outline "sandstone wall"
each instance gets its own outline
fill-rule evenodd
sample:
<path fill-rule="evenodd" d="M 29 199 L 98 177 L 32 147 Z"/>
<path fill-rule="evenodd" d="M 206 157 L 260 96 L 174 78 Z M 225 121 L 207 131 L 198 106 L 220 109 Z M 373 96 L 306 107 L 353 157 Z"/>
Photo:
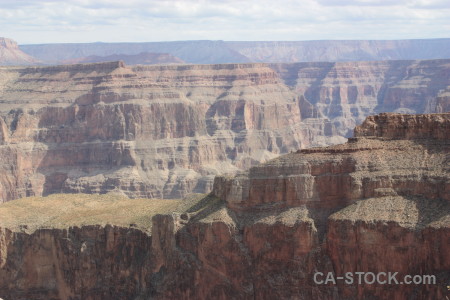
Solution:
<path fill-rule="evenodd" d="M 232 174 L 273 158 L 299 149 L 342 142 L 367 115 L 382 111 L 443 112 L 448 107 L 449 60 L 401 61 L 339 63 L 257 64 L 143 66 L 127 67 L 120 62 L 43 67 L 13 68 L 0 68 L 0 202 L 31 195 L 44 195 L 57 192 L 105 193 L 114 189 L 120 189 L 130 197 L 169 198 L 180 198 L 191 192 L 210 192 L 214 176 L 226 173 Z"/>
<path fill-rule="evenodd" d="M 19 47 L 15 41 L 7 38 L 0 37 L 0 65 L 25 65 L 38 64 L 39 62 L 38 60 L 19 49 Z"/>
<path fill-rule="evenodd" d="M 286 84 L 292 87 L 297 93 L 304 95 L 305 101 L 310 103 L 312 107 L 304 118 L 309 117 L 327 117 L 337 129 L 337 134 L 350 137 L 354 127 L 362 122 L 367 116 L 384 112 L 414 113 L 448 112 L 448 97 L 450 72 L 448 60 L 434 60 L 412 61 L 404 60 L 402 61 L 355 62 L 337 62 L 282 64 L 274 64 L 270 65 L 280 74 Z M 308 112 L 304 109 L 303 114 Z"/>
<path fill-rule="evenodd" d="M 274 157 L 278 154 L 313 144 L 314 133 L 321 130 L 321 120 L 316 127 L 302 125 L 299 106 L 295 94 L 282 84 L 274 71 L 262 64 L 194 65 L 141 67 L 129 68 L 120 63 L 99 64 L 17 69 L 3 69 L 3 83 L 1 95 L 0 139 L 2 156 L 2 174 L 0 181 L 3 202 L 23 196 L 65 192 L 103 193 L 113 189 L 123 190 L 130 197 L 179 198 L 192 191 L 205 192 L 211 189 L 213 177 L 219 173 L 235 171 Z"/>
<path fill-rule="evenodd" d="M 75 227 L 66 230 L 52 229 L 42 229 L 30 234 L 15 232 L 0 227 L 0 295 L 6 299 L 47 299 L 90 299 L 133 299 L 141 294 L 151 290 L 151 253 L 147 251 L 151 246 L 151 237 L 136 229 L 107 226 L 87 226 L 80 228 Z"/>
<path fill-rule="evenodd" d="M 358 134 L 346 144 L 327 147 L 306 149 L 271 160 L 235 177 L 216 177 L 213 192 L 182 214 L 156 215 L 153 219 L 151 238 L 133 229 L 102 227 L 62 230 L 39 230 L 32 234 L 18 233 L 3 228 L 0 232 L 0 293 L 6 298 L 61 299 L 107 299 L 112 294 L 102 286 L 110 286 L 118 299 L 384 299 L 445 299 L 450 278 L 450 173 L 448 157 L 450 146 L 446 125 L 450 119 L 449 113 L 411 116 L 396 114 L 382 114 L 369 118 L 355 130 Z M 343 283 L 320 285 L 312 281 L 316 271 L 341 277 L 346 272 L 398 272 L 397 280 L 402 281 L 404 275 L 432 275 L 436 277 L 436 284 L 413 285 L 399 284 L 357 284 L 356 274 L 354 284 Z M 415 127 L 403 126 L 413 121 Z M 426 137 L 421 132 L 434 132 Z M 84 253 L 89 253 L 89 261 Z"/>

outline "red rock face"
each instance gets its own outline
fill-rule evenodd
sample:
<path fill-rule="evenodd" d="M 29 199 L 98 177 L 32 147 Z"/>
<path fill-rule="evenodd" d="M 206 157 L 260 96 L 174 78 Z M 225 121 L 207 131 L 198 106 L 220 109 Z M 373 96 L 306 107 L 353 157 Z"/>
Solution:
<path fill-rule="evenodd" d="M 212 194 L 202 204 L 184 214 L 158 215 L 153 217 L 152 239 L 136 230 L 122 228 L 102 227 L 62 230 L 41 230 L 29 235 L 3 229 L 0 233 L 0 292 L 8 299 L 108 299 L 112 297 L 130 299 L 138 297 L 157 299 L 430 299 L 445 299 L 450 278 L 450 186 L 448 156 L 450 145 L 446 133 L 450 114 L 417 115 L 381 114 L 368 119 L 355 130 L 356 136 L 345 144 L 323 148 L 306 149 L 271 160 L 235 177 L 217 177 Z M 434 275 L 437 284 L 416 285 L 396 284 L 357 284 L 356 272 L 398 272 L 397 280 L 402 281 L 404 275 Z M 319 284 L 313 281 L 316 272 L 344 276 L 346 272 L 353 272 L 354 284 L 337 283 Z M 426 131 L 433 132 L 425 139 L 420 133 Z M 413 128 L 404 125 L 420 120 Z"/>
<path fill-rule="evenodd" d="M 23 233 L 12 232 L 6 229 L 0 229 L 0 294 L 7 299 L 105 299 L 130 299 L 136 296 L 139 291 L 151 290 L 150 276 L 150 267 L 147 269 L 142 266 L 150 266 L 151 257 L 148 250 L 151 246 L 151 238 L 141 231 L 128 228 L 90 226 L 81 228 L 72 228 L 68 230 L 46 229 L 39 230 L 30 235 Z"/>
<path fill-rule="evenodd" d="M 339 220 L 329 222 L 327 238 L 328 252 L 334 264 L 334 271 L 339 274 L 344 274 L 348 272 L 372 272 L 376 274 L 382 272 L 398 272 L 397 278 L 401 281 L 404 276 L 410 274 L 437 274 L 441 279 L 441 283 L 436 285 L 403 285 L 399 286 L 393 285 L 368 285 L 348 286 L 344 284 L 339 285 L 340 292 L 345 297 L 371 297 L 383 299 L 407 299 L 415 295 L 420 299 L 444 299 L 447 294 L 445 283 L 448 279 L 448 273 L 450 269 L 448 253 L 448 243 L 450 236 L 449 227 L 443 228 L 428 228 L 417 231 L 402 227 L 393 222 L 386 224 L 379 222 L 370 223 Z"/>
<path fill-rule="evenodd" d="M 447 114 L 415 115 L 387 114 L 387 113 L 369 117 L 364 121 L 362 125 L 355 128 L 355 137 L 373 136 L 394 139 L 429 139 L 446 140 L 450 139 L 450 121 Z"/>
<path fill-rule="evenodd" d="M 247 173 L 232 178 L 218 177 L 215 182 L 213 193 L 225 201 L 226 205 L 207 216 L 198 216 L 170 236 L 179 242 L 170 251 L 180 256 L 195 255 L 201 276 L 207 274 L 209 294 L 203 290 L 202 280 L 192 279 L 191 285 L 170 286 L 171 296 L 180 295 L 189 289 L 189 298 L 210 299 L 213 291 L 223 300 L 233 294 L 245 299 L 356 299 L 441 299 L 448 295 L 446 288 L 449 279 L 450 195 L 448 153 L 450 149 L 447 133 L 450 114 L 415 115 L 381 114 L 367 119 L 363 124 L 355 129 L 356 136 L 346 144 L 324 148 L 305 149 L 293 154 L 286 155 L 250 169 Z M 318 285 L 312 280 L 315 272 L 331 273 L 341 276 L 351 271 L 357 282 L 356 272 L 398 272 L 399 283 L 407 275 L 432 275 L 436 277 L 436 284 L 419 285 L 347 284 L 340 282 L 336 284 Z M 179 278 L 183 272 L 178 264 L 176 273 L 167 272 L 167 278 Z M 210 240 L 217 242 L 217 247 L 210 247 Z M 167 259 L 163 265 L 169 266 L 173 260 Z M 238 279 L 242 287 L 230 283 Z M 237 272 L 230 271 L 230 265 L 235 265 Z M 204 231 L 194 230 L 200 223 Z M 224 289 L 221 293 L 215 290 L 220 287 Z M 425 139 L 424 132 L 430 132 Z"/>

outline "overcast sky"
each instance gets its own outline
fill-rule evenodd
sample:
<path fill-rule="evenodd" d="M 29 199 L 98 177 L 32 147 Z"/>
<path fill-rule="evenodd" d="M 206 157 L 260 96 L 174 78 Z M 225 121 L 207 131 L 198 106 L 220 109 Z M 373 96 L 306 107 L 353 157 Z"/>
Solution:
<path fill-rule="evenodd" d="M 256 41 L 268 40 L 281 41 L 343 39 L 400 39 L 423 38 L 450 38 L 450 0 L 248 0 L 210 0 L 206 1 L 186 0 L 182 1 L 140 0 L 0 0 L 0 36 L 12 38 L 20 44 L 77 42 L 130 42 L 192 40 L 221 40 L 236 41 L 243 40 Z"/>

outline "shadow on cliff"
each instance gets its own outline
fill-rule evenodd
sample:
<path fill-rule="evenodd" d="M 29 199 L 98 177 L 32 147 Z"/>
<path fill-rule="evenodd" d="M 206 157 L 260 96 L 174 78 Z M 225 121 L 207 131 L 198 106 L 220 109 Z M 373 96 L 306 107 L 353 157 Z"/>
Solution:
<path fill-rule="evenodd" d="M 424 61 L 407 60 L 403 61 L 390 61 L 388 70 L 385 73 L 384 81 L 377 95 L 377 105 L 374 109 L 373 114 L 385 112 L 394 112 L 401 108 L 412 110 L 412 113 L 431 113 L 436 112 L 436 99 L 440 92 L 446 89 L 448 85 L 448 72 L 444 69 L 438 69 L 442 66 L 440 61 Z M 429 83 L 433 83 L 433 85 L 428 84 L 424 87 L 420 86 L 410 88 L 405 92 L 401 90 L 404 88 L 397 84 L 404 80 L 410 81 L 415 80 L 415 77 L 423 77 L 421 85 L 427 78 Z M 409 102 L 416 103 L 416 105 L 407 104 L 407 107 L 403 107 L 402 100 Z M 427 72 L 429 68 L 439 70 L 433 73 Z"/>
<path fill-rule="evenodd" d="M 418 212 L 418 221 L 415 227 L 416 230 L 420 230 L 426 227 L 432 223 L 439 226 L 440 221 L 450 214 L 450 203 L 442 198 L 432 199 L 426 197 L 412 196 L 405 196 L 404 198 L 414 204 Z"/>
<path fill-rule="evenodd" d="M 374 109 L 373 113 L 376 114 L 383 112 L 390 112 L 396 109 L 387 103 L 385 103 L 387 93 L 390 88 L 401 80 L 406 76 L 407 72 L 407 68 L 411 63 L 413 61 L 392 61 L 389 65 L 389 67 L 385 74 L 384 80 L 377 94 L 377 105 Z M 387 110 L 387 105 L 389 107 Z"/>
<path fill-rule="evenodd" d="M 203 198 L 185 211 L 188 215 L 192 215 L 192 221 L 198 221 L 209 217 L 210 216 L 223 209 L 226 209 L 232 219 L 237 223 L 237 221 L 233 214 L 226 206 L 226 202 L 211 194 L 209 194 Z"/>

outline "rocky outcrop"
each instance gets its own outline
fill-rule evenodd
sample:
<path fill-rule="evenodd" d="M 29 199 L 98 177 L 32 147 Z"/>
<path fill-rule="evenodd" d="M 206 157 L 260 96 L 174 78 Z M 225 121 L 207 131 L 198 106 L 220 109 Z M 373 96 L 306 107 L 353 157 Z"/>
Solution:
<path fill-rule="evenodd" d="M 356 135 L 346 144 L 324 148 L 313 148 L 286 155 L 252 168 L 248 172 L 236 177 L 216 177 L 213 194 L 226 202 L 201 215 L 197 215 L 184 227 L 169 232 L 162 240 L 174 239 L 177 245 L 159 246 L 165 254 L 166 278 L 188 278 L 180 286 L 163 280 L 160 289 L 161 296 L 168 292 L 172 296 L 187 295 L 192 298 L 206 299 L 210 298 L 271 299 L 440 299 L 445 297 L 450 273 L 449 241 L 450 235 L 450 187 L 448 154 L 450 147 L 447 131 L 450 114 L 423 115 L 413 116 L 394 114 L 384 114 L 370 118 L 355 130 Z M 397 278 L 400 283 L 406 275 L 432 275 L 436 277 L 436 284 L 416 285 L 386 284 L 358 284 L 356 272 L 398 272 Z M 336 284 L 319 285 L 312 278 L 317 271 L 326 274 L 331 271 L 336 277 L 351 272 L 355 280 L 352 285 L 337 280 Z M 182 268 L 179 262 L 171 272 L 172 262 L 192 257 L 188 268 Z M 433 132 L 425 138 L 420 132 Z M 188 276 L 194 269 L 196 276 Z"/>
<path fill-rule="evenodd" d="M 108 299 L 113 294 L 116 299 L 414 299 L 445 299 L 450 278 L 450 172 L 448 158 L 450 142 L 446 134 L 450 113 L 411 116 L 398 114 L 383 114 L 369 118 L 355 130 L 355 136 L 345 144 L 321 148 L 306 149 L 280 157 L 252 168 L 248 172 L 235 177 L 217 177 L 212 194 L 174 213 L 154 215 L 152 222 L 151 239 L 133 229 L 116 228 L 111 226 L 45 230 L 27 233 L 26 223 L 15 230 L 1 229 L 0 235 L 0 296 L 18 299 Z M 399 272 L 395 277 L 399 284 L 358 284 L 358 272 Z M 405 275 L 434 275 L 437 282 L 429 284 L 401 284 Z M 355 280 L 349 283 L 336 279 L 325 284 L 315 283 L 314 276 L 318 271 L 325 275 L 317 278 L 323 281 L 330 271 L 336 278 L 350 272 Z M 419 133 L 429 130 L 435 133 L 425 137 Z M 15 201 L 3 205 L 12 205 Z"/>
<path fill-rule="evenodd" d="M 248 172 L 235 177 L 216 177 L 214 194 L 227 202 L 229 207 L 239 209 L 250 208 L 267 204 L 285 207 L 307 206 L 315 207 L 317 202 L 322 209 L 327 203 L 329 208 L 334 209 L 348 205 L 359 199 L 388 195 L 421 196 L 436 199 L 450 200 L 448 176 L 448 158 L 445 152 L 448 148 L 448 134 L 450 114 L 405 115 L 386 113 L 370 117 L 355 129 L 355 137 L 349 139 L 349 143 L 323 148 L 315 148 L 305 149 L 277 158 L 259 166 L 252 167 Z M 440 153 L 440 155 L 431 155 L 431 153 Z"/>
<path fill-rule="evenodd" d="M 0 65 L 32 65 L 40 63 L 38 60 L 20 50 L 16 42 L 10 39 L 6 38 L 0 37 Z"/>
<path fill-rule="evenodd" d="M 154 288 L 152 282 L 152 274 L 154 258 L 152 253 L 151 218 L 155 213 L 170 213 L 176 211 L 181 202 L 180 200 L 165 200 L 129 199 L 117 192 L 105 195 L 69 194 L 57 194 L 42 198 L 38 197 L 23 198 L 0 205 L 0 297 L 7 299 L 146 299 L 149 297 L 139 298 L 137 296 L 148 296 Z"/>
<path fill-rule="evenodd" d="M 355 137 L 379 137 L 391 139 L 425 139 L 450 140 L 450 120 L 447 114 L 410 115 L 392 114 L 385 113 L 380 115 L 370 116 L 364 121 L 362 125 L 355 128 Z"/>
<path fill-rule="evenodd" d="M 43 195 L 60 192 L 105 193 L 118 187 L 130 197 L 179 198 L 191 192 L 210 192 L 215 175 L 236 172 L 297 149 L 340 143 L 369 114 L 386 111 L 429 112 L 441 112 L 448 108 L 449 60 L 413 61 L 281 64 L 277 65 L 251 64 L 144 66 L 127 67 L 124 63 L 115 62 L 44 67 L 4 68 L 0 70 L 0 202 L 32 195 Z"/>

